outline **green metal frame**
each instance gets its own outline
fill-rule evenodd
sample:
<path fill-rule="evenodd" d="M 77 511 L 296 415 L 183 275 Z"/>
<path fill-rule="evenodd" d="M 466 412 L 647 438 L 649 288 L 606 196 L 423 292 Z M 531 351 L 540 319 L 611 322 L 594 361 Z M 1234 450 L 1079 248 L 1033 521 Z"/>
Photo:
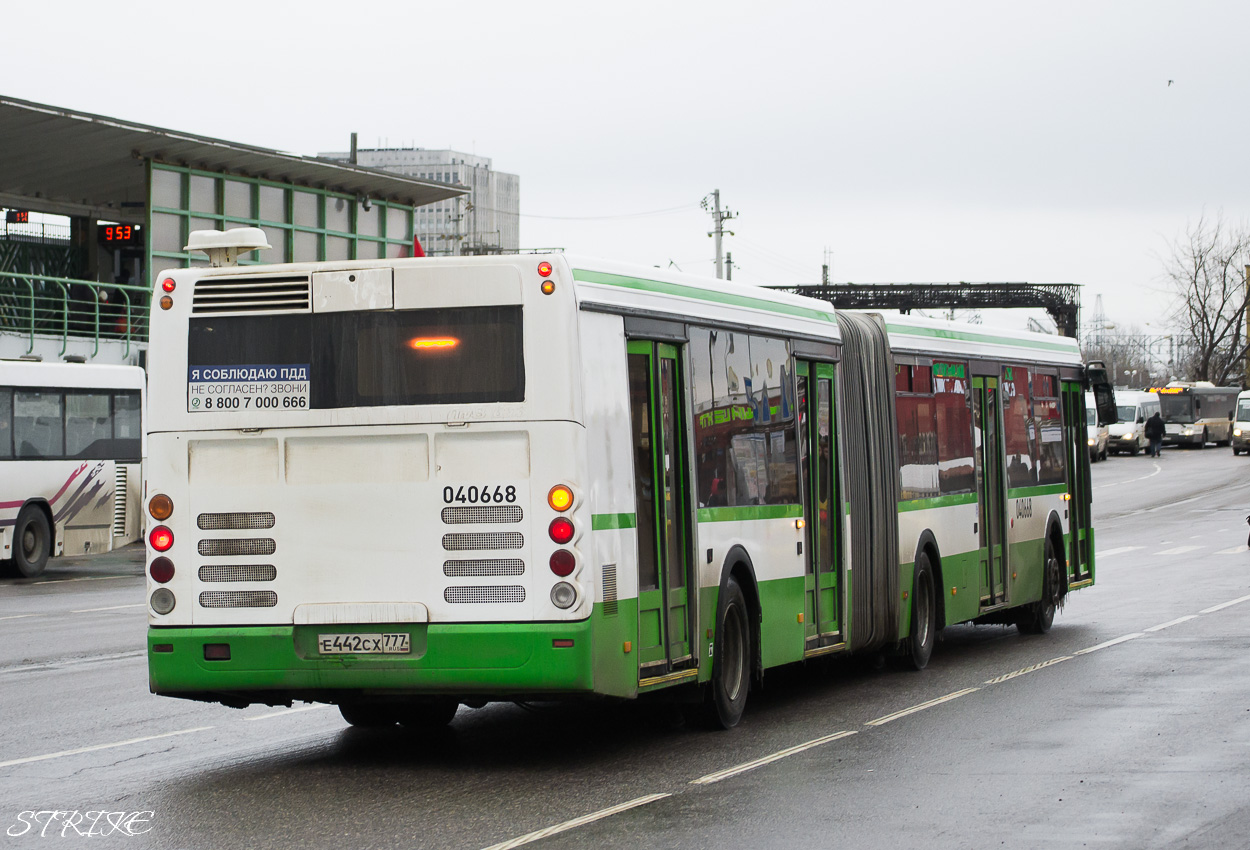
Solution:
<path fill-rule="evenodd" d="M 61 356 L 67 352 L 70 336 L 94 340 L 93 357 L 99 353 L 101 338 L 124 341 L 124 356 L 131 354 L 131 344 L 147 340 L 149 290 L 145 287 L 12 272 L 0 272 L 0 331 L 15 333 L 29 338 L 27 353 L 33 353 L 36 335 L 62 338 Z M 121 308 L 101 301 L 101 292 L 118 292 L 122 299 Z M 102 313 L 102 303 L 107 305 Z"/>

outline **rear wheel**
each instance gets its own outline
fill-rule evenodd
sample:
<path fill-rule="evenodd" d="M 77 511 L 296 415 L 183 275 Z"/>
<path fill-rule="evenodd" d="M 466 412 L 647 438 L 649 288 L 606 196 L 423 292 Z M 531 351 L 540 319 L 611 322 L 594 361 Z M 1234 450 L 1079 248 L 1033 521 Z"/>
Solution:
<path fill-rule="evenodd" d="M 391 703 L 352 702 L 339 704 L 339 710 L 344 720 L 353 726 L 365 728 L 383 728 L 395 725 L 400 719 L 402 707 Z"/>
<path fill-rule="evenodd" d="M 26 505 L 19 514 L 14 530 L 12 565 L 17 574 L 27 578 L 36 576 L 43 572 L 51 553 L 51 532 L 47 517 L 40 508 L 34 505 Z"/>
<path fill-rule="evenodd" d="M 710 699 L 705 706 L 705 718 L 714 728 L 729 729 L 737 725 L 743 714 L 749 693 L 751 670 L 751 635 L 748 610 L 744 595 L 736 579 L 730 576 L 719 604 L 713 653 L 713 668 Z"/>
<path fill-rule="evenodd" d="M 1044 549 L 1042 595 L 1041 600 L 1021 608 L 1017 617 L 1017 627 L 1021 633 L 1032 634 L 1043 634 L 1051 628 L 1061 595 L 1062 579 L 1061 566 L 1050 538 L 1046 538 Z"/>
<path fill-rule="evenodd" d="M 398 722 L 406 728 L 416 731 L 431 731 L 447 726 L 458 712 L 459 704 L 456 700 L 449 698 L 434 698 L 404 705 L 398 710 Z"/>
<path fill-rule="evenodd" d="M 933 572 L 927 553 L 922 552 L 916 559 L 912 596 L 912 607 L 908 657 L 911 666 L 916 670 L 924 669 L 930 659 L 935 640 L 936 630 L 936 601 Z"/>

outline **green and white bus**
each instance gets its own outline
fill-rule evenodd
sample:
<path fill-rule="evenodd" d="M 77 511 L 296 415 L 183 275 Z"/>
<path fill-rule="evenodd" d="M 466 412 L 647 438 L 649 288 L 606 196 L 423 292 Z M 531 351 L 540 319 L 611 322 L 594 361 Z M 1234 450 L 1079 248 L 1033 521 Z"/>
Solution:
<path fill-rule="evenodd" d="M 462 704 L 596 695 L 629 699 L 666 689 L 727 729 L 740 719 L 750 688 L 769 668 L 841 652 L 897 652 L 919 669 L 927 663 L 939 628 L 966 621 L 1016 623 L 1024 631 L 1045 632 L 1065 594 L 1095 580 L 1084 393 L 1088 381 L 1075 340 L 911 318 L 836 312 L 825 302 L 733 283 L 550 254 L 185 269 L 159 275 L 150 331 L 147 493 L 150 684 L 154 693 L 233 705 L 329 701 L 354 725 L 443 725 Z"/>

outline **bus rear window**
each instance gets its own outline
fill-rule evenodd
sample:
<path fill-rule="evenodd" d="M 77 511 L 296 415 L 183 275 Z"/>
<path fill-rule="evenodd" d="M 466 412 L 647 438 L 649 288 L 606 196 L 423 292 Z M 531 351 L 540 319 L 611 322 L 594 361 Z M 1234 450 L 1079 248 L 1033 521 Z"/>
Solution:
<path fill-rule="evenodd" d="M 232 374 L 264 368 L 282 376 L 307 374 L 309 406 L 314 409 L 406 405 L 518 402 L 524 399 L 525 381 L 523 351 L 522 307 L 515 305 L 497 306 L 259 316 L 216 316 L 191 319 L 188 344 L 188 364 L 191 370 L 211 370 L 215 374 Z"/>

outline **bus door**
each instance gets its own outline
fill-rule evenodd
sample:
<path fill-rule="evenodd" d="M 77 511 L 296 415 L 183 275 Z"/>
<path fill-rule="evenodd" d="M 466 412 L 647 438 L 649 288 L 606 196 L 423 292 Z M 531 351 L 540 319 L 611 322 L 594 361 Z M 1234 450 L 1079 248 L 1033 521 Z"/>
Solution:
<path fill-rule="evenodd" d="M 687 469 L 680 369 L 676 346 L 648 341 L 630 341 L 627 348 L 635 474 L 639 586 L 639 661 L 643 677 L 656 676 L 693 659 L 691 650 L 690 555 L 691 528 L 686 482 Z"/>
<path fill-rule="evenodd" d="M 1080 382 L 1064 381 L 1062 385 L 1062 404 L 1063 412 L 1067 487 L 1070 497 L 1069 541 L 1067 578 L 1070 583 L 1092 578 L 1090 571 L 1093 530 L 1091 510 L 1092 488 L 1085 422 L 1085 392 Z"/>
<path fill-rule="evenodd" d="M 981 592 L 981 608 L 990 608 L 1005 601 L 1006 575 L 1006 505 L 1004 485 L 1004 454 L 1002 441 L 999 382 L 996 377 L 973 377 L 972 382 L 975 456 L 978 484 L 978 521 Z"/>
<path fill-rule="evenodd" d="M 798 385 L 798 402 L 802 480 L 805 508 L 805 650 L 842 643 L 841 583 L 838 571 L 842 561 L 838 551 L 839 493 L 833 424 L 835 420 L 833 394 L 834 368 L 831 364 L 801 362 L 797 363 Z"/>

